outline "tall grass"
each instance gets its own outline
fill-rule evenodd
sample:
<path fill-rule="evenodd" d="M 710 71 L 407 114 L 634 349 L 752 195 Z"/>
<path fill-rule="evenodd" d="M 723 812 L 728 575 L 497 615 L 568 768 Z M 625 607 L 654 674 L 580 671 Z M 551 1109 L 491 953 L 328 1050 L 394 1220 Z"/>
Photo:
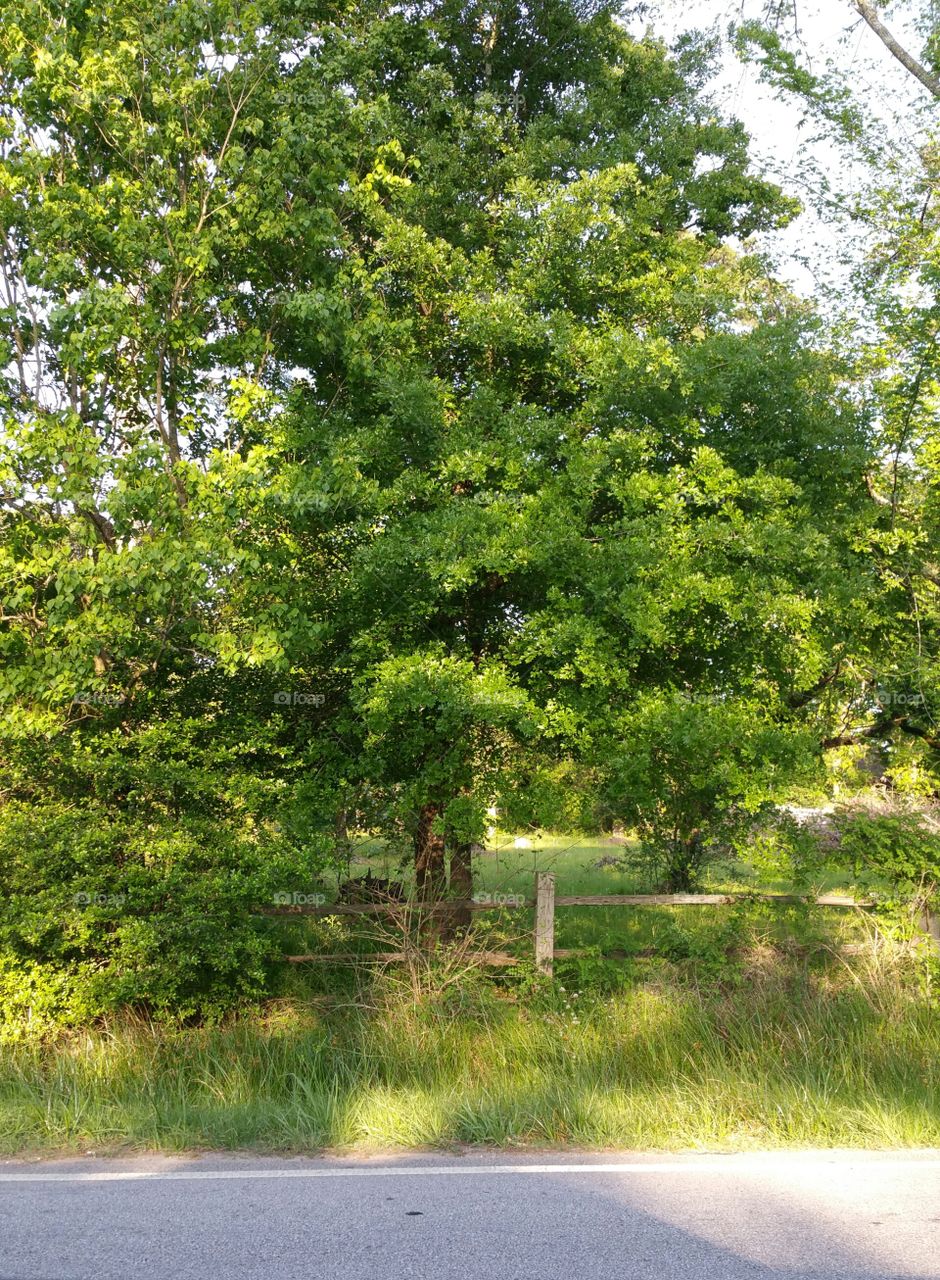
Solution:
<path fill-rule="evenodd" d="M 940 1017 L 929 995 L 908 983 L 904 968 L 876 953 L 816 969 L 772 946 L 750 953 L 735 981 L 702 986 L 678 966 L 652 962 L 614 992 L 577 992 L 523 978 L 502 985 L 476 977 L 416 996 L 407 983 L 378 975 L 333 1001 L 309 994 L 286 999 L 222 1028 L 171 1030 L 131 1021 L 47 1043 L 7 1047 L 0 1060 L 0 1144 L 4 1150 L 157 1148 L 367 1149 L 474 1143 L 677 1149 L 797 1145 L 884 1147 L 940 1145 Z"/>

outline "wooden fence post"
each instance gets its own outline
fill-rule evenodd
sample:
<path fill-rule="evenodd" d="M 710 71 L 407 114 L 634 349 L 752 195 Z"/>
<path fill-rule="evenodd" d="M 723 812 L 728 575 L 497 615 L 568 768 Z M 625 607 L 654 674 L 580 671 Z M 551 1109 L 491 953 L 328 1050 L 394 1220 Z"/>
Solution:
<path fill-rule="evenodd" d="M 534 942 L 536 968 L 550 977 L 553 972 L 554 932 L 555 874 L 538 872 L 536 876 L 536 897 Z"/>
<path fill-rule="evenodd" d="M 929 906 L 925 906 L 923 910 L 921 925 L 922 930 L 927 936 L 932 946 L 935 951 L 940 951 L 940 916 L 931 911 Z"/>

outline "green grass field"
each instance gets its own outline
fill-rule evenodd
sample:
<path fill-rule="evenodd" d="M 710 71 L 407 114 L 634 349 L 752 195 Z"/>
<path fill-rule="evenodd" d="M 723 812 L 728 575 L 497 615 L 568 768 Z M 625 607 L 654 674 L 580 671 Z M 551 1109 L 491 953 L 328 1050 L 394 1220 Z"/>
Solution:
<path fill-rule="evenodd" d="M 885 1147 L 940 1145 L 940 1021 L 934 1008 L 898 983 L 897 975 L 861 967 L 815 969 L 767 950 L 752 953 L 737 983 L 704 987 L 667 964 L 637 975 L 624 988 L 604 994 L 557 985 L 547 992 L 477 981 L 452 985 L 416 1006 L 390 975 L 329 999 L 306 993 L 220 1029 L 165 1030 L 131 1023 L 63 1039 L 58 1045 L 8 1048 L 0 1062 L 0 1145 L 4 1151 L 229 1148 L 276 1150 L 360 1149 L 476 1143 L 507 1145 L 570 1144 L 587 1147 L 732 1149 L 789 1145 Z"/>
<path fill-rule="evenodd" d="M 788 1145 L 885 1147 L 940 1146 L 940 1024 L 935 967 L 918 951 L 883 936 L 877 923 L 858 912 L 750 903 L 732 907 L 560 908 L 556 916 L 556 946 L 585 949 L 580 958 L 557 961 L 554 981 L 535 974 L 530 961 L 512 970 L 482 970 L 469 953 L 398 967 L 304 965 L 284 968 L 279 997 L 221 1027 L 175 1029 L 134 1020 L 0 1049 L 0 1147 L 4 1152 L 216 1148 L 306 1151 L 484 1144 L 720 1150 Z M 578 842 L 551 836 L 529 850 L 506 840 L 478 859 L 478 889 L 530 895 L 534 870 L 554 870 L 561 893 L 635 892 L 644 888 L 616 867 L 594 865 L 617 851 L 611 841 Z M 382 946 L 379 926 L 361 918 L 270 922 L 287 950 L 333 951 Z M 477 917 L 480 946 L 513 947 L 531 957 L 531 910 L 509 910 Z M 711 888 L 755 887 L 747 867 L 714 867 Z M 352 872 L 396 873 L 381 847 L 362 850 Z M 862 949 L 849 955 L 839 949 L 848 940 Z"/>
<path fill-rule="evenodd" d="M 555 872 L 558 893 L 584 894 L 642 893 L 651 891 L 640 875 L 609 866 L 597 867 L 597 862 L 619 856 L 625 843 L 612 837 L 544 834 L 527 838 L 531 847 L 516 847 L 517 836 L 497 831 L 474 861 L 475 882 L 479 889 L 531 894 L 536 871 Z M 761 875 L 741 861 L 713 862 L 707 869 L 706 891 L 726 891 L 755 889 L 784 892 L 791 888 L 786 881 Z M 375 875 L 408 880 L 408 874 L 378 840 L 359 839 L 354 841 L 351 874 L 360 875 L 371 869 Z M 828 872 L 819 879 L 818 890 L 851 889 L 850 875 Z"/>
<path fill-rule="evenodd" d="M 533 897 L 536 871 L 553 871 L 558 895 L 642 894 L 652 891 L 640 874 L 611 864 L 623 851 L 623 843 L 608 837 L 545 835 L 531 839 L 531 847 L 516 847 L 514 835 L 497 832 L 484 853 L 475 856 L 475 886 L 478 891 L 522 896 L 528 903 Z M 559 949 L 593 948 L 633 953 L 674 944 L 686 936 L 692 953 L 707 948 L 709 939 L 726 929 L 732 907 L 622 907 L 557 907 L 555 943 Z M 803 909 L 781 905 L 766 908 L 761 914 L 768 934 L 780 942 L 790 939 L 816 946 L 860 941 L 867 926 L 855 913 L 833 908 Z M 376 933 L 384 939 L 377 949 L 392 949 L 384 930 L 362 919 L 334 918 L 327 922 L 300 921 L 280 925 L 286 954 L 301 954 L 369 949 L 367 939 Z M 783 880 L 761 877 L 742 862 L 712 863 L 704 892 L 787 892 L 792 888 Z M 532 908 L 505 909 L 493 930 L 495 943 L 517 949 L 521 958 L 531 954 Z M 384 878 L 408 880 L 408 875 L 377 841 L 357 841 L 350 874 L 358 877 L 369 871 Z M 854 888 L 849 876 L 828 873 L 812 886 L 813 893 L 837 890 L 851 894 Z M 478 927 L 490 924 L 477 917 Z"/>

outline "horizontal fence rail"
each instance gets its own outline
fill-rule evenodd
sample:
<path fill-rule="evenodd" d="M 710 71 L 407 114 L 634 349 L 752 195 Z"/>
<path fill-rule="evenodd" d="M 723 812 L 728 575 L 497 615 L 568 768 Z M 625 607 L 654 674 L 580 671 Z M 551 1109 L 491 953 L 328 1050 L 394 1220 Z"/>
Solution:
<path fill-rule="evenodd" d="M 395 899 L 355 903 L 287 903 L 257 908 L 255 915 L 270 917 L 392 916 L 452 916 L 457 912 L 469 912 L 535 909 L 533 937 L 535 965 L 544 973 L 551 975 L 554 960 L 573 958 L 586 953 L 583 949 L 554 948 L 554 914 L 558 907 L 675 906 L 718 906 L 746 902 L 793 904 L 862 910 L 876 906 L 875 900 L 836 893 L 812 895 L 754 892 L 707 894 L 646 894 L 556 895 L 554 873 L 536 872 L 534 898 L 522 898 L 518 895 L 501 895 L 512 901 L 482 901 L 457 897 L 445 900 Z M 360 964 L 405 962 L 421 950 L 405 950 L 284 955 L 284 961 L 291 964 L 312 963 Z M 474 956 L 482 964 L 509 967 L 523 962 L 523 958 L 507 951 L 480 951 Z M 920 926 L 932 945 L 940 951 L 940 917 L 926 910 Z M 600 951 L 608 959 L 657 955 L 656 946 L 630 951 L 615 947 Z M 857 954 L 864 948 L 858 944 L 843 944 L 838 949 L 841 954 Z"/>
<path fill-rule="evenodd" d="M 554 897 L 554 906 L 609 906 L 728 905 L 741 901 L 761 901 L 852 908 L 871 908 L 875 901 L 836 894 L 806 895 L 767 893 L 730 893 L 726 894 L 624 895 L 559 895 Z M 459 908 L 473 912 L 531 908 L 537 905 L 537 898 L 528 898 L 515 906 L 504 903 L 483 903 L 470 899 L 455 899 L 426 901 L 417 898 L 384 902 L 281 905 L 259 908 L 253 914 L 272 917 L 289 916 L 329 917 L 338 915 L 397 914 L 407 911 L 427 913 L 447 913 Z"/>
<path fill-rule="evenodd" d="M 847 907 L 871 907 L 875 903 L 870 900 L 858 900 L 852 897 L 838 894 L 808 895 L 773 893 L 729 893 L 725 894 L 621 895 L 557 895 L 554 900 L 555 906 L 682 905 L 726 905 L 741 901 L 760 901 L 790 903 L 805 903 L 824 906 Z"/>
<path fill-rule="evenodd" d="M 439 901 L 424 901 L 419 898 L 368 903 L 339 903 L 323 905 L 291 904 L 260 908 L 253 914 L 265 916 L 302 916 L 326 917 L 340 915 L 360 915 L 375 914 L 398 915 L 406 912 L 426 914 L 443 914 L 450 913 L 457 909 L 473 911 L 487 911 L 511 909 L 508 904 L 490 903 L 481 903 L 470 900 L 457 898 Z M 527 900 L 522 906 L 532 906 L 531 902 Z"/>
<path fill-rule="evenodd" d="M 324 953 L 289 955 L 283 957 L 284 961 L 292 964 L 326 962 L 341 964 L 359 964 L 403 962 L 415 956 L 416 952 L 396 951 L 384 952 L 352 952 L 328 954 Z M 496 951 L 473 952 L 473 961 L 490 966 L 509 967 L 522 963 L 522 958 L 510 952 Z"/>

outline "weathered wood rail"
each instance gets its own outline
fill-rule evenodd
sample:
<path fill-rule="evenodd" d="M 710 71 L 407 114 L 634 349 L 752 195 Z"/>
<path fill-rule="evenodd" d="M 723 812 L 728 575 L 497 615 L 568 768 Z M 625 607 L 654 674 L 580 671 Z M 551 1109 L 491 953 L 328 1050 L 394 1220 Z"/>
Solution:
<path fill-rule="evenodd" d="M 377 951 L 369 952 L 321 953 L 294 955 L 284 955 L 284 962 L 293 964 L 324 962 L 344 964 L 399 963 L 406 961 L 415 954 L 404 951 Z M 490 966 L 503 967 L 511 967 L 521 962 L 521 957 L 511 952 L 493 951 L 474 952 L 474 962 Z"/>
<path fill-rule="evenodd" d="M 505 909 L 505 904 L 480 903 L 473 900 L 455 898 L 439 901 L 422 901 L 417 898 L 413 900 L 361 903 L 339 903 L 320 905 L 301 904 L 272 906 L 258 909 L 254 914 L 266 916 L 302 916 L 327 917 L 336 915 L 391 914 L 419 913 L 424 914 L 449 913 L 458 908 L 474 911 L 489 911 Z M 521 906 L 531 906 L 533 902 L 526 900 Z"/>
<path fill-rule="evenodd" d="M 788 903 L 807 902 L 821 906 L 866 908 L 875 904 L 870 900 L 858 900 L 846 895 L 826 894 L 813 897 L 790 894 L 768 893 L 728 893 L 724 894 L 628 895 L 556 895 L 553 899 L 554 907 L 581 906 L 728 905 L 738 901 L 762 901 Z M 254 914 L 266 916 L 302 916 L 327 917 L 339 915 L 394 914 L 409 911 L 427 913 L 447 913 L 459 908 L 471 911 L 507 910 L 506 903 L 481 903 L 472 899 L 451 898 L 446 900 L 423 902 L 419 899 L 387 902 L 280 905 L 260 908 Z M 538 901 L 538 888 L 535 897 L 526 899 L 514 907 L 535 907 Z"/>
<path fill-rule="evenodd" d="M 533 936 L 535 964 L 543 972 L 551 975 L 554 959 L 571 957 L 584 953 L 573 949 L 554 948 L 554 911 L 560 907 L 663 906 L 720 906 L 745 901 L 776 903 L 804 903 L 816 906 L 863 910 L 875 905 L 874 901 L 837 893 L 806 895 L 787 893 L 659 894 L 556 895 L 554 873 L 536 873 L 534 898 L 521 899 L 514 894 L 512 902 L 453 899 L 442 901 L 409 900 L 360 903 L 310 903 L 276 905 L 259 909 L 256 914 L 273 917 L 313 917 L 383 915 L 395 917 L 452 914 L 458 909 L 473 912 L 512 909 L 536 909 Z M 328 963 L 343 964 L 393 963 L 408 960 L 409 952 L 399 951 L 327 953 L 284 956 L 287 963 Z M 511 966 L 521 962 L 522 957 L 506 951 L 484 951 L 475 954 L 480 963 L 496 966 Z M 933 946 L 940 950 L 940 915 L 925 912 L 921 927 Z M 656 947 L 630 952 L 615 948 L 611 955 L 650 955 L 656 953 Z M 848 944 L 841 949 L 850 954 L 860 948 Z"/>

